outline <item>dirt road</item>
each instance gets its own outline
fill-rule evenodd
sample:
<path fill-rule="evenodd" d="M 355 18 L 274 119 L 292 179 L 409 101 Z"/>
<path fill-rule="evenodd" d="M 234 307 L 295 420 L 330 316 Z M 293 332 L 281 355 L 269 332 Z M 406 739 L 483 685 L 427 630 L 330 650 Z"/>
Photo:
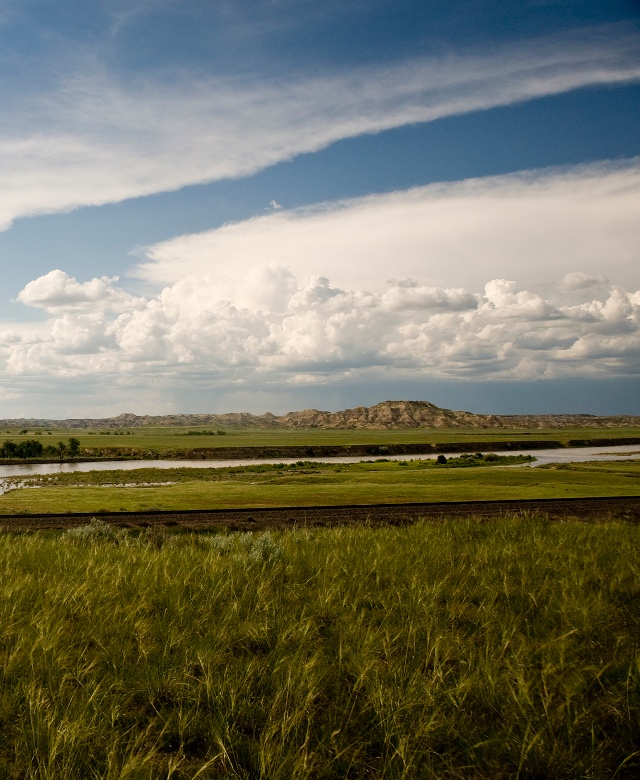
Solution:
<path fill-rule="evenodd" d="M 203 511 L 159 512 L 150 513 L 140 512 L 31 515 L 0 515 L 0 527 L 10 531 L 56 529 L 63 529 L 87 524 L 92 517 L 97 517 L 116 526 L 125 528 L 148 527 L 170 528 L 179 526 L 191 530 L 260 530 L 359 524 L 378 525 L 405 525 L 421 519 L 437 521 L 446 518 L 472 516 L 488 519 L 515 513 L 542 513 L 554 520 L 575 519 L 594 522 L 610 520 L 623 520 L 629 522 L 640 522 L 640 495 L 639 497 L 486 501 L 348 506 L 295 507 L 271 509 L 228 509 Z"/>

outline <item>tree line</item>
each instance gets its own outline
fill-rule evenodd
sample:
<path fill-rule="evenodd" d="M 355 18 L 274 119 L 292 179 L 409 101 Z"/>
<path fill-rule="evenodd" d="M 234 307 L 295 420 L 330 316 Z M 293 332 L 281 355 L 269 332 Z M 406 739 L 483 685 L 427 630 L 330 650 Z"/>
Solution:
<path fill-rule="evenodd" d="M 80 450 L 80 440 L 74 437 L 70 437 L 67 442 L 61 440 L 54 445 L 44 445 L 39 441 L 35 439 L 27 439 L 23 441 L 17 442 L 10 440 L 5 441 L 0 447 L 0 458 L 5 459 L 23 459 L 39 458 L 47 456 L 57 456 L 62 460 L 66 454 L 69 457 L 78 457 Z"/>

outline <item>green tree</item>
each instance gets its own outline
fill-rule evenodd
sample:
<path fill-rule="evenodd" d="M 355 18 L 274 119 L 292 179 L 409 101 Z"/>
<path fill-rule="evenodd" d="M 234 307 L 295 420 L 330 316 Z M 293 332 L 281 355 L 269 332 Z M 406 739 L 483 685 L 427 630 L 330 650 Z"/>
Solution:
<path fill-rule="evenodd" d="M 0 455 L 4 458 L 10 459 L 16 457 L 17 444 L 10 440 L 5 441 L 0 449 Z"/>
<path fill-rule="evenodd" d="M 79 455 L 80 445 L 80 440 L 74 437 L 70 437 L 68 441 L 69 443 L 69 457 L 76 457 Z"/>
<path fill-rule="evenodd" d="M 38 441 L 34 439 L 28 439 L 17 444 L 15 454 L 18 457 L 24 459 L 40 457 L 43 455 L 44 449 L 43 445 Z"/>
<path fill-rule="evenodd" d="M 57 444 L 57 448 L 59 455 L 60 461 L 62 461 L 65 453 L 67 449 L 67 446 L 64 441 L 59 441 Z"/>

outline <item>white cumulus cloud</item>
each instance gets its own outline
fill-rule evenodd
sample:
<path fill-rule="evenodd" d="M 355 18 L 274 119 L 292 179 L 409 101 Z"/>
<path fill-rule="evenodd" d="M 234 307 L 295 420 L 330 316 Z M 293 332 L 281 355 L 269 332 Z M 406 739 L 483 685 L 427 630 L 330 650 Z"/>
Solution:
<path fill-rule="evenodd" d="M 116 310 L 120 310 L 141 305 L 141 300 L 112 285 L 119 277 L 105 277 L 95 278 L 87 282 L 80 283 L 60 269 L 56 269 L 28 283 L 18 295 L 16 300 L 27 305 L 41 308 L 49 312 L 58 312 L 66 310 Z"/>
<path fill-rule="evenodd" d="M 609 278 L 602 274 L 591 276 L 579 271 L 574 271 L 566 274 L 559 280 L 558 285 L 563 291 L 570 292 L 596 291 L 609 283 Z"/>
<path fill-rule="evenodd" d="M 52 313 L 50 321 L 0 335 L 0 352 L 9 375 L 20 377 L 47 375 L 53 377 L 199 376 L 214 381 L 282 383 L 318 380 L 383 370 L 389 375 L 406 372 L 433 377 L 513 378 L 640 374 L 640 293 L 613 286 L 602 300 L 585 299 L 577 304 L 558 304 L 505 278 L 487 281 L 483 291 L 391 283 L 381 292 L 334 287 L 326 276 L 300 281 L 284 269 L 270 268 L 266 274 L 271 286 L 268 296 L 246 305 L 220 297 L 217 282 L 212 277 L 190 277 L 164 289 L 155 299 L 137 302 L 136 307 L 116 311 L 72 309 Z M 265 269 L 256 269 L 258 279 Z"/>

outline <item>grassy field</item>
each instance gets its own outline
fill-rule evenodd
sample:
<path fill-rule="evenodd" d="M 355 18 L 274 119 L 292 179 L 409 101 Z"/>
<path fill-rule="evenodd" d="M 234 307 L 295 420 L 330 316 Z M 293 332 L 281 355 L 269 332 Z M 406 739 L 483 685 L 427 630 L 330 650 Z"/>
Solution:
<path fill-rule="evenodd" d="M 303 463 L 289 466 L 259 465 L 226 469 L 148 469 L 67 474 L 33 479 L 39 489 L 25 488 L 12 490 L 0 496 L 0 514 L 29 513 L 167 510 L 356 504 L 412 502 L 640 495 L 640 461 L 573 464 L 533 468 L 526 466 L 476 465 L 472 468 L 456 468 L 452 459 L 444 467 L 428 461 L 358 463 L 346 465 Z"/>
<path fill-rule="evenodd" d="M 483 525 L 470 520 L 397 529 L 332 529 L 281 534 L 218 536 L 116 536 L 114 531 L 54 535 L 0 536 L 0 777 L 30 780 L 130 780 L 230 778 L 286 780 L 501 778 L 637 778 L 640 772 L 640 665 L 637 658 L 640 623 L 640 527 L 618 524 L 547 523 L 543 518 L 520 516 Z"/>
<path fill-rule="evenodd" d="M 162 456 L 178 451 L 199 448 L 330 445 L 424 443 L 491 441 L 505 441 L 524 442 L 533 439 L 565 442 L 578 439 L 640 437 L 640 428 L 582 428 L 537 430 L 505 429 L 411 429 L 389 430 L 333 430 L 315 429 L 293 430 L 227 430 L 225 435 L 190 435 L 189 431 L 203 430 L 198 428 L 150 428 L 125 429 L 120 431 L 87 431 L 72 429 L 57 429 L 49 431 L 30 429 L 23 433 L 16 429 L 0 431 L 0 447 L 6 439 L 18 442 L 24 439 L 36 438 L 46 446 L 74 437 L 79 439 L 81 449 L 133 449 Z"/>

